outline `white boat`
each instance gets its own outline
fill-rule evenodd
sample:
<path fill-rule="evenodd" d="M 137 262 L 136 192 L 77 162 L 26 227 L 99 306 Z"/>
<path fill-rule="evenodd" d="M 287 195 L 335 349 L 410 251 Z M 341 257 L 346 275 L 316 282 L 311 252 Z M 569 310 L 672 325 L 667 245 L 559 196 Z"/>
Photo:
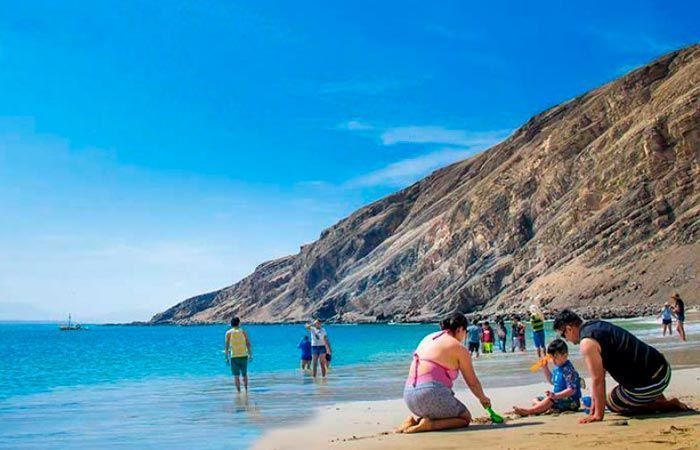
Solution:
<path fill-rule="evenodd" d="M 77 323 L 73 324 L 71 320 L 71 316 L 69 313 L 68 321 L 67 325 L 62 325 L 58 328 L 62 331 L 79 331 L 86 330 L 89 328 L 82 326 L 83 325 Z"/>

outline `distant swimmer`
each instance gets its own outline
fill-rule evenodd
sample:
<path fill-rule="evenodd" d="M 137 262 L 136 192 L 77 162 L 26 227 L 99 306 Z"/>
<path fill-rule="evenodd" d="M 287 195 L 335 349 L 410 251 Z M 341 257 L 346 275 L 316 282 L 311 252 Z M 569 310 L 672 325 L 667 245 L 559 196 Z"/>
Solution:
<path fill-rule="evenodd" d="M 225 348 L 226 362 L 230 365 L 232 374 L 234 377 L 235 385 L 238 392 L 241 392 L 240 379 L 242 375 L 245 390 L 248 390 L 248 383 L 247 368 L 249 360 L 252 360 L 252 350 L 250 341 L 247 334 L 240 326 L 240 319 L 237 317 L 233 317 L 230 322 L 232 328 L 227 331 L 225 337 Z"/>

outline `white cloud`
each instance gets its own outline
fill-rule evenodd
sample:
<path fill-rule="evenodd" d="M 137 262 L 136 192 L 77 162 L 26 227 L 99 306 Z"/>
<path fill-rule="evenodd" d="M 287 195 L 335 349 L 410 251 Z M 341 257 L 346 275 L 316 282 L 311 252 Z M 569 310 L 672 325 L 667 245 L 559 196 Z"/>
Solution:
<path fill-rule="evenodd" d="M 406 159 L 395 162 L 381 169 L 369 173 L 349 181 L 347 187 L 361 187 L 380 186 L 403 187 L 422 178 L 435 170 L 450 164 L 467 158 L 477 153 L 477 150 L 460 148 L 447 148 L 436 151 L 413 158 Z"/>
<path fill-rule="evenodd" d="M 390 164 L 383 168 L 352 179 L 343 185 L 349 188 L 356 188 L 378 186 L 403 187 L 425 176 L 436 169 L 471 156 L 498 143 L 503 140 L 511 133 L 507 130 L 481 131 L 471 131 L 460 129 L 453 129 L 440 126 L 409 126 L 382 128 L 354 119 L 339 125 L 338 129 L 362 133 L 370 137 L 378 139 L 383 146 L 392 146 L 398 144 L 409 144 L 433 147 L 430 152 L 416 157 L 400 160 Z M 435 150 L 435 146 L 441 146 L 440 150 Z"/>
<path fill-rule="evenodd" d="M 479 146 L 489 146 L 494 144 L 507 137 L 509 131 L 500 130 L 496 131 L 476 132 L 471 132 L 466 130 L 454 129 L 450 129 L 439 126 L 407 126 L 387 129 L 380 136 L 383 145 L 393 145 L 402 143 L 417 144 L 438 144 L 468 147 Z"/>
<path fill-rule="evenodd" d="M 349 120 L 349 121 L 338 124 L 336 128 L 341 130 L 354 131 L 362 131 L 373 130 L 374 128 L 372 125 L 358 120 Z"/>

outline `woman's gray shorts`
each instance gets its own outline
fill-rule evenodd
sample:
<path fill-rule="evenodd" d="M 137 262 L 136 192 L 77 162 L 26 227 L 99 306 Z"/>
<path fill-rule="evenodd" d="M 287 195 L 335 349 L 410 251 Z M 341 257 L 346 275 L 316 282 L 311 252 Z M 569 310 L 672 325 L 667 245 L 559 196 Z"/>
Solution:
<path fill-rule="evenodd" d="M 425 382 L 414 387 L 410 384 L 406 384 L 404 391 L 404 400 L 409 409 L 414 415 L 431 419 L 455 418 L 468 411 L 467 407 L 455 397 L 453 391 L 442 384 L 438 382 Z"/>

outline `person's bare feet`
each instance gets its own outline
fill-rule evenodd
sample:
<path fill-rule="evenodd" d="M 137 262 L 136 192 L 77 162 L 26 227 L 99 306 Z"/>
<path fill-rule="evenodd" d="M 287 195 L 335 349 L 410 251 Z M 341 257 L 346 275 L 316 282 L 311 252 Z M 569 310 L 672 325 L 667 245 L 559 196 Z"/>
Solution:
<path fill-rule="evenodd" d="M 513 408 L 514 413 L 522 417 L 528 416 L 531 414 L 530 413 L 527 409 L 515 406 Z"/>
<path fill-rule="evenodd" d="M 679 400 L 678 398 L 670 398 L 672 399 L 668 399 L 668 403 L 676 407 L 678 411 L 690 411 L 693 409 L 687 405 Z"/>
<path fill-rule="evenodd" d="M 407 429 L 418 424 L 418 421 L 411 415 L 398 427 L 393 431 L 396 433 L 403 433 Z"/>
<path fill-rule="evenodd" d="M 432 423 L 431 419 L 425 418 L 425 417 L 420 419 L 420 421 L 415 425 L 407 428 L 402 432 L 407 433 L 412 433 L 430 431 L 432 427 Z"/>

